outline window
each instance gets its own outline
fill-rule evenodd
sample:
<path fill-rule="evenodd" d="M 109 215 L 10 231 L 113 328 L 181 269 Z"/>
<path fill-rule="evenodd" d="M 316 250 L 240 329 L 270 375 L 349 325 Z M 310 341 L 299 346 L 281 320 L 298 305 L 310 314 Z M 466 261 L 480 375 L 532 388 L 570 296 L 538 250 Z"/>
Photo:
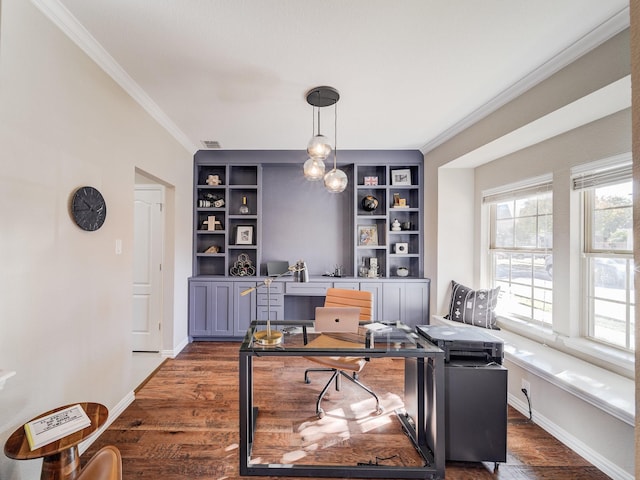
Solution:
<path fill-rule="evenodd" d="M 574 189 L 582 190 L 582 201 L 584 217 L 583 254 L 582 268 L 584 281 L 583 302 L 585 309 L 583 328 L 586 337 L 627 350 L 634 350 L 634 318 L 633 249 L 632 218 L 633 214 L 631 168 L 629 164 L 601 171 L 591 172 L 574 177 Z"/>
<path fill-rule="evenodd" d="M 490 205 L 490 237 L 489 252 L 491 259 L 492 285 L 501 287 L 501 293 L 498 309 L 499 314 L 533 322 L 544 327 L 552 327 L 552 199 L 551 182 L 548 180 L 537 184 L 493 194 L 485 195 L 483 200 Z"/>

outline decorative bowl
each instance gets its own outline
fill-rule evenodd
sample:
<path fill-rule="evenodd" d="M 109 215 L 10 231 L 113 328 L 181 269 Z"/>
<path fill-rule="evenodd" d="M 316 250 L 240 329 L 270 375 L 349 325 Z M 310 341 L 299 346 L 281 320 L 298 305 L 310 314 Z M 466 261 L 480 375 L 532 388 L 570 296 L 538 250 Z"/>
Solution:
<path fill-rule="evenodd" d="M 398 267 L 396 271 L 396 272 L 399 277 L 404 277 L 408 276 L 409 272 L 409 270 L 405 267 Z"/>

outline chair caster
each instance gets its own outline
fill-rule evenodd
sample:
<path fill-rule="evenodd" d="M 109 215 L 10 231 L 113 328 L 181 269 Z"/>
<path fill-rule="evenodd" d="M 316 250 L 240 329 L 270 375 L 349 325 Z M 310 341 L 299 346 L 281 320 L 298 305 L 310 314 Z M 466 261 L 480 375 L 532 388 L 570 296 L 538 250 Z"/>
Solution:
<path fill-rule="evenodd" d="M 375 412 L 376 416 L 377 414 L 378 416 L 383 414 L 384 412 L 383 408 L 379 407 L 378 407 Z"/>
<path fill-rule="evenodd" d="M 321 419 L 325 416 L 325 413 L 321 408 L 317 413 L 318 418 Z"/>

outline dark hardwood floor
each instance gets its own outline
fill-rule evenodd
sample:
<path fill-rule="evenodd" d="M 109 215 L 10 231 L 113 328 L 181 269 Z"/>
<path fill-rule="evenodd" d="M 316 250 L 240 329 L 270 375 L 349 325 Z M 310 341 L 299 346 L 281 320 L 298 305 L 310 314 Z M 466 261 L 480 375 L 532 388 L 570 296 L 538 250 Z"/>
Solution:
<path fill-rule="evenodd" d="M 136 399 L 81 457 L 82 465 L 101 447 L 108 444 L 116 445 L 123 456 L 123 479 L 238 479 L 239 426 L 238 411 L 238 342 L 197 342 L 189 345 L 174 359 L 167 360 L 136 393 Z M 314 414 L 315 399 L 327 378 L 327 373 L 316 373 L 310 385 L 303 382 L 303 370 L 313 365 L 304 358 L 256 358 L 254 365 L 254 403 L 260 408 L 253 457 L 261 460 L 292 463 L 340 462 L 353 463 L 384 458 L 379 463 L 412 465 L 420 460 L 393 415 L 393 409 L 402 406 L 403 362 L 395 359 L 373 359 L 359 378 L 378 393 L 386 411 L 382 416 L 371 415 L 373 404 L 367 394 L 343 381 L 341 392 L 330 391 L 323 405 L 327 415 L 319 421 Z M 512 480 L 542 479 L 565 480 L 600 480 L 610 478 L 510 407 L 508 417 L 508 459 L 495 470 L 493 463 L 446 463 L 446 480 L 476 480 L 489 479 Z"/>

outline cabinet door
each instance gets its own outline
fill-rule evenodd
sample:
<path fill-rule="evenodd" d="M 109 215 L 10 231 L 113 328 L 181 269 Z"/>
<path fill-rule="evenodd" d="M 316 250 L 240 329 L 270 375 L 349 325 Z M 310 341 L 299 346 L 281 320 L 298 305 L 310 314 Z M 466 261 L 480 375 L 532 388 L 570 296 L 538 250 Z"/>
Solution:
<path fill-rule="evenodd" d="M 234 282 L 234 293 L 233 297 L 234 305 L 234 336 L 239 337 L 244 337 L 248 329 L 251 322 L 256 319 L 256 292 L 254 291 L 247 295 L 241 296 L 242 292 L 250 288 L 254 287 L 256 282 Z"/>
<path fill-rule="evenodd" d="M 383 316 L 379 320 L 387 322 L 394 322 L 399 320 L 404 323 L 411 326 L 428 323 L 429 313 L 429 284 L 426 280 L 425 282 L 393 282 L 383 284 Z"/>
<path fill-rule="evenodd" d="M 372 321 L 384 321 L 384 316 L 382 316 L 383 294 L 382 290 L 384 285 L 380 282 L 361 282 L 359 288 L 363 291 L 368 291 L 372 293 L 373 297 L 373 304 Z"/>
<path fill-rule="evenodd" d="M 211 304 L 212 300 L 210 293 L 210 282 L 191 282 L 189 296 L 189 332 L 190 336 L 207 336 L 211 334 L 211 319 L 209 313 L 212 308 Z"/>
<path fill-rule="evenodd" d="M 283 320 L 284 318 L 284 306 L 271 305 L 270 312 L 268 317 L 270 321 Z M 266 306 L 257 306 L 257 320 L 262 320 L 266 321 L 267 317 L 268 307 Z"/>
<path fill-rule="evenodd" d="M 234 333 L 233 304 L 232 300 L 233 288 L 233 282 L 210 282 L 211 296 L 211 307 L 209 310 L 209 314 L 211 321 L 211 336 L 232 336 Z"/>
<path fill-rule="evenodd" d="M 403 322 L 408 325 L 415 326 L 429 323 L 429 283 L 411 283 L 409 282 L 405 284 L 404 299 L 404 315 Z"/>
<path fill-rule="evenodd" d="M 404 319 L 403 311 L 404 307 L 404 290 L 405 284 L 402 282 L 390 282 L 383 284 L 382 292 L 383 294 L 383 307 L 382 318 L 378 318 L 379 321 L 392 322 L 403 321 Z"/>

